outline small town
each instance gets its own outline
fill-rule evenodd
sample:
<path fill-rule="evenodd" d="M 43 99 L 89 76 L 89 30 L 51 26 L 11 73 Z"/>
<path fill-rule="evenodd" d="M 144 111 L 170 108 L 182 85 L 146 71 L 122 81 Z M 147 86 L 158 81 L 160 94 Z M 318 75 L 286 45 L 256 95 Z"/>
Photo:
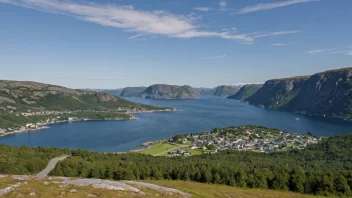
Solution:
<path fill-rule="evenodd" d="M 246 126 L 234 126 L 222 129 L 215 129 L 209 132 L 205 132 L 197 134 L 177 135 L 156 146 L 156 147 L 160 147 L 159 151 L 162 150 L 162 147 L 168 148 L 167 152 L 161 152 L 164 156 L 168 155 L 169 157 L 197 155 L 207 153 L 216 153 L 222 150 L 230 149 L 266 153 L 277 151 L 287 151 L 293 149 L 305 149 L 308 145 L 318 143 L 321 139 L 321 137 L 315 137 L 309 132 L 306 134 L 289 133 L 284 131 L 262 127 Z M 150 148 L 156 150 L 156 148 Z"/>
<path fill-rule="evenodd" d="M 19 117 L 23 117 L 29 120 L 31 122 L 23 123 L 22 122 L 21 126 L 15 126 L 4 128 L 0 128 L 0 136 L 1 136 L 28 131 L 42 130 L 48 127 L 46 125 L 58 123 L 63 122 L 72 122 L 79 121 L 94 120 L 98 119 L 95 114 L 100 114 L 103 119 L 108 120 L 119 120 L 119 115 L 127 115 L 124 110 L 117 110 L 122 112 L 120 114 L 112 112 L 96 111 L 91 110 L 59 111 L 39 111 L 35 112 L 31 111 L 15 113 L 11 112 L 14 116 Z M 116 115 L 116 117 L 109 117 L 105 115 L 113 116 Z M 134 119 L 132 117 L 128 119 Z M 123 119 L 125 118 L 120 118 Z"/>

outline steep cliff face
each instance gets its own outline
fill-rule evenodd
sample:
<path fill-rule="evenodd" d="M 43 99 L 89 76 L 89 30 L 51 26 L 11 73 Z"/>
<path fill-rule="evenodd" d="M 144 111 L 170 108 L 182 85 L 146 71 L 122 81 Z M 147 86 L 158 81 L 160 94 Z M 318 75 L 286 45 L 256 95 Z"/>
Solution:
<path fill-rule="evenodd" d="M 236 93 L 241 87 L 242 86 L 235 86 L 221 85 L 223 86 L 218 86 L 216 89 L 215 93 L 214 94 L 215 96 L 226 97 L 230 96 Z"/>
<path fill-rule="evenodd" d="M 310 77 L 298 77 L 282 79 L 269 80 L 253 95 L 246 99 L 249 103 L 266 107 L 271 108 L 280 108 L 284 106 L 288 103 L 295 97 L 304 89 L 306 81 Z"/>
<path fill-rule="evenodd" d="M 342 68 L 344 69 L 332 70 L 320 73 L 307 77 L 298 77 L 286 79 L 268 80 L 263 86 L 263 87 L 250 97 L 245 100 L 255 105 L 262 105 L 269 108 L 279 109 L 297 112 L 306 114 L 323 115 L 342 118 L 352 118 L 352 68 Z"/>
<path fill-rule="evenodd" d="M 259 90 L 263 85 L 264 84 L 248 84 L 246 85 L 245 85 L 236 93 L 235 94 L 228 97 L 226 98 L 231 99 L 242 100 L 246 99 L 251 96 Z"/>
<path fill-rule="evenodd" d="M 284 107 L 285 109 L 296 112 L 313 114 L 330 116 L 339 117 L 344 117 L 348 118 L 352 116 L 352 68 L 346 68 L 344 69 L 328 71 L 316 74 L 312 76 L 307 80 L 305 88 L 300 94 Z"/>
<path fill-rule="evenodd" d="M 140 93 L 141 93 L 148 87 L 127 87 L 123 89 L 121 95 L 119 96 L 126 97 L 138 97 Z"/>
<path fill-rule="evenodd" d="M 152 99 L 187 99 L 198 98 L 200 97 L 200 93 L 194 90 L 192 87 L 188 86 L 165 85 L 161 84 L 156 84 L 158 85 L 153 85 L 149 87 L 139 95 L 140 97 Z"/>

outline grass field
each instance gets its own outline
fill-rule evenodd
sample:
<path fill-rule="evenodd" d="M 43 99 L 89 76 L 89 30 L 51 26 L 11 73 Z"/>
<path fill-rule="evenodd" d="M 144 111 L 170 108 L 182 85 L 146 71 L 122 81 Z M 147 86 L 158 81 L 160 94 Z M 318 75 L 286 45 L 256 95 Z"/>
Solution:
<path fill-rule="evenodd" d="M 192 198 L 216 198 L 214 197 L 223 198 L 255 198 L 259 197 L 264 198 L 316 198 L 319 196 L 305 195 L 283 191 L 278 191 L 259 189 L 249 189 L 233 187 L 222 185 L 206 184 L 193 182 L 177 181 L 164 181 L 158 180 L 160 181 L 149 181 L 147 182 L 167 187 L 174 188 L 181 191 L 192 194 Z"/>
<path fill-rule="evenodd" d="M 143 197 L 151 197 L 149 198 L 163 197 L 167 198 L 175 197 L 177 198 L 182 196 L 178 194 L 171 194 L 164 192 L 154 190 L 144 187 L 133 185 L 143 192 L 143 194 L 133 192 L 102 189 L 98 189 L 88 186 L 90 187 L 56 184 L 47 180 L 28 180 L 19 187 L 16 190 L 5 195 L 2 197 L 37 197 L 41 198 L 56 197 L 81 198 L 91 197 L 108 198 L 113 198 L 118 197 L 122 198 Z M 193 198 L 248 198 L 254 198 L 258 197 L 265 198 L 316 198 L 319 196 L 305 195 L 290 192 L 256 189 L 248 189 L 233 187 L 222 185 L 205 184 L 201 183 L 180 181 L 160 181 L 144 181 L 142 182 L 150 183 L 175 189 L 191 194 Z M 0 182 L 5 181 L 1 179 Z"/>
<path fill-rule="evenodd" d="M 17 182 L 13 179 L 9 177 L 0 177 L 0 189 L 3 189 L 7 187 L 16 183 Z"/>
<path fill-rule="evenodd" d="M 171 149 L 175 149 L 179 147 L 179 145 L 173 145 L 166 143 L 162 143 L 157 145 L 142 151 L 141 152 L 141 153 L 146 154 L 152 155 L 156 155 L 163 152 L 167 151 Z M 167 152 L 166 153 L 167 155 Z"/>
<path fill-rule="evenodd" d="M 168 152 L 172 151 L 174 152 L 180 149 L 191 153 L 191 155 L 200 155 L 202 154 L 211 152 L 211 150 L 207 150 L 195 149 L 188 148 L 192 145 L 188 144 L 171 144 L 167 142 L 160 142 L 160 143 L 145 150 L 140 151 L 140 153 L 147 154 L 155 156 L 168 156 Z"/>

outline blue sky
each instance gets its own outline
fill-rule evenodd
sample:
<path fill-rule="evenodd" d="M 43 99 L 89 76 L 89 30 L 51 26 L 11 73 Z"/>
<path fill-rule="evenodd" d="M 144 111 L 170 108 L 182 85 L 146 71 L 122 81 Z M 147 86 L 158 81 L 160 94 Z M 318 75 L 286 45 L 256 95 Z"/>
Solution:
<path fill-rule="evenodd" d="M 227 1 L 205 0 L 153 0 L 149 1 L 131 0 L 70 0 L 0 0 L 0 79 L 17 80 L 29 80 L 61 85 L 73 88 L 116 88 L 128 86 L 139 86 L 161 83 L 182 85 L 186 84 L 198 87 L 212 87 L 224 84 L 263 82 L 269 79 L 310 74 L 330 69 L 352 66 L 352 0 L 237 0 Z"/>

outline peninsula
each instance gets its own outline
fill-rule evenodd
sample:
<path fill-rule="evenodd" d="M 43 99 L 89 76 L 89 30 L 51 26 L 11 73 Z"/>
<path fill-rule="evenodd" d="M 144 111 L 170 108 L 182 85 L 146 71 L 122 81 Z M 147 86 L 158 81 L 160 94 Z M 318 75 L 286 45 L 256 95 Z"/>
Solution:
<path fill-rule="evenodd" d="M 2 80 L 0 83 L 0 135 L 4 135 L 22 131 L 42 129 L 47 124 L 58 122 L 86 120 L 124 120 L 135 119 L 129 114 L 140 112 L 169 111 L 174 110 L 173 108 L 164 108 L 134 103 L 105 93 L 83 90 L 76 90 L 58 86 L 34 82 L 14 81 L 6 81 Z"/>

